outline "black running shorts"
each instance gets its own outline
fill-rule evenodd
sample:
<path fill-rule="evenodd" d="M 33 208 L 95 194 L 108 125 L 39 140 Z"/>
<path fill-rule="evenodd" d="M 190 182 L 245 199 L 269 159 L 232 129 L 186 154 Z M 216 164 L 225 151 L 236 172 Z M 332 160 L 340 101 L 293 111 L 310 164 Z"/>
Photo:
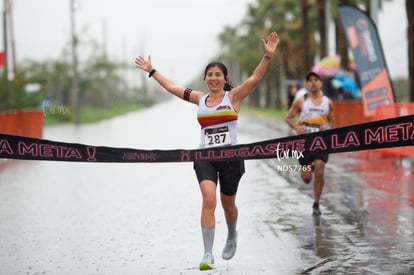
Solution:
<path fill-rule="evenodd" d="M 193 165 L 199 183 L 204 180 L 209 180 L 213 181 L 217 184 L 219 179 L 220 188 L 220 192 L 226 195 L 231 196 L 236 194 L 240 180 L 245 171 L 244 160 L 237 160 L 235 161 L 195 161 Z"/>
<path fill-rule="evenodd" d="M 317 159 L 321 160 L 326 163 L 327 163 L 329 158 L 329 154 L 317 154 L 319 155 L 308 154 L 304 153 L 304 157 L 300 158 L 299 159 L 299 164 L 303 166 L 306 165 L 311 165 L 314 160 Z"/>

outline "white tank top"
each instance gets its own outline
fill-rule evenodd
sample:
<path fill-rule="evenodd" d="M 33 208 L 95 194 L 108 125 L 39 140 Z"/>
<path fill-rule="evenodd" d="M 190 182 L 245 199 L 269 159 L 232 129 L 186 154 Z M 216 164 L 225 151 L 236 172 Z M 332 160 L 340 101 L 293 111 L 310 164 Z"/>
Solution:
<path fill-rule="evenodd" d="M 212 147 L 233 145 L 237 144 L 237 125 L 238 115 L 230 101 L 229 96 L 229 92 L 225 91 L 222 101 L 220 104 L 211 107 L 206 105 L 207 98 L 209 94 L 204 95 L 201 99 L 198 105 L 197 119 L 201 127 L 201 131 L 200 148 L 205 148 Z"/>
<path fill-rule="evenodd" d="M 313 103 L 309 96 L 305 95 L 305 97 L 303 106 L 302 111 L 299 116 L 298 123 L 300 125 L 304 125 L 309 126 L 308 132 L 318 131 L 320 127 L 328 121 L 329 107 L 329 100 L 327 96 L 323 96 L 321 104 L 317 106 Z"/>

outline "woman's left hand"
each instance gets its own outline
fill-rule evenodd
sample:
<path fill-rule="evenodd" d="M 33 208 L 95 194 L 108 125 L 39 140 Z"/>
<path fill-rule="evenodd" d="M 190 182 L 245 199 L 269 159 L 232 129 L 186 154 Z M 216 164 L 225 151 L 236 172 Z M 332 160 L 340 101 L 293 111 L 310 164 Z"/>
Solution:
<path fill-rule="evenodd" d="M 271 57 L 277 46 L 279 42 L 279 38 L 277 33 L 275 32 L 273 32 L 269 34 L 267 41 L 264 39 L 262 39 L 263 47 L 264 45 L 265 55 Z"/>

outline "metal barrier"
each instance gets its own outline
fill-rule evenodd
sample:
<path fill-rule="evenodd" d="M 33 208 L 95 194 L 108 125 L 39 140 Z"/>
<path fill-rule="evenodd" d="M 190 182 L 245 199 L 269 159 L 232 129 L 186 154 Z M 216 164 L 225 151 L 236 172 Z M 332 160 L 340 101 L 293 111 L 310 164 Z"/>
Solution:
<path fill-rule="evenodd" d="M 339 127 L 362 123 L 371 121 L 380 120 L 407 115 L 414 114 L 414 103 L 395 103 L 391 105 L 380 105 L 377 107 L 375 115 L 371 117 L 365 116 L 363 106 L 361 101 L 333 101 L 334 107 L 335 127 Z M 382 157 L 405 157 L 414 158 L 414 147 L 412 146 L 400 147 L 380 149 L 378 151 Z"/>
<path fill-rule="evenodd" d="M 414 114 L 414 103 L 397 103 L 390 105 L 381 105 L 377 107 L 376 112 L 372 120 L 382 120 L 384 119 Z M 381 155 L 384 157 L 405 157 L 414 158 L 414 146 L 408 146 L 404 147 L 399 147 L 380 149 Z"/>
<path fill-rule="evenodd" d="M 0 133 L 10 134 L 24 136 L 38 138 L 42 138 L 43 132 L 43 128 L 44 116 L 42 110 L 23 110 L 21 111 L 16 111 L 6 112 L 0 113 Z"/>
<path fill-rule="evenodd" d="M 364 114 L 364 109 L 361 101 L 333 101 L 334 109 L 335 127 L 341 127 L 356 124 L 372 121 L 372 117 L 366 117 Z"/>

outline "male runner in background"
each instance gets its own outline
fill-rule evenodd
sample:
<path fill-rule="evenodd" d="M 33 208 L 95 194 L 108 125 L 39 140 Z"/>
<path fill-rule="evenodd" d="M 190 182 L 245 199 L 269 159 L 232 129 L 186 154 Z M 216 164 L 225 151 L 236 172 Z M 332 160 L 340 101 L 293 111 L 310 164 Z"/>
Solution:
<path fill-rule="evenodd" d="M 333 105 L 332 101 L 321 93 L 321 89 L 323 84 L 319 75 L 314 72 L 309 72 L 306 76 L 305 88 L 307 89 L 308 93 L 295 99 L 291 107 L 288 112 L 286 119 L 286 123 L 299 134 L 301 134 L 329 129 L 333 126 L 334 119 L 333 116 Z M 319 204 L 324 185 L 324 175 L 325 165 L 328 160 L 328 154 L 323 154 L 319 153 L 315 154 L 308 152 L 304 152 L 304 157 L 299 159 L 300 165 L 305 166 L 301 170 L 301 177 L 306 184 L 310 182 L 312 178 L 312 174 L 314 174 L 314 191 L 313 216 L 317 217 L 321 215 Z M 298 114 L 299 116 L 298 120 L 294 119 Z M 313 169 L 305 169 L 310 166 Z"/>

